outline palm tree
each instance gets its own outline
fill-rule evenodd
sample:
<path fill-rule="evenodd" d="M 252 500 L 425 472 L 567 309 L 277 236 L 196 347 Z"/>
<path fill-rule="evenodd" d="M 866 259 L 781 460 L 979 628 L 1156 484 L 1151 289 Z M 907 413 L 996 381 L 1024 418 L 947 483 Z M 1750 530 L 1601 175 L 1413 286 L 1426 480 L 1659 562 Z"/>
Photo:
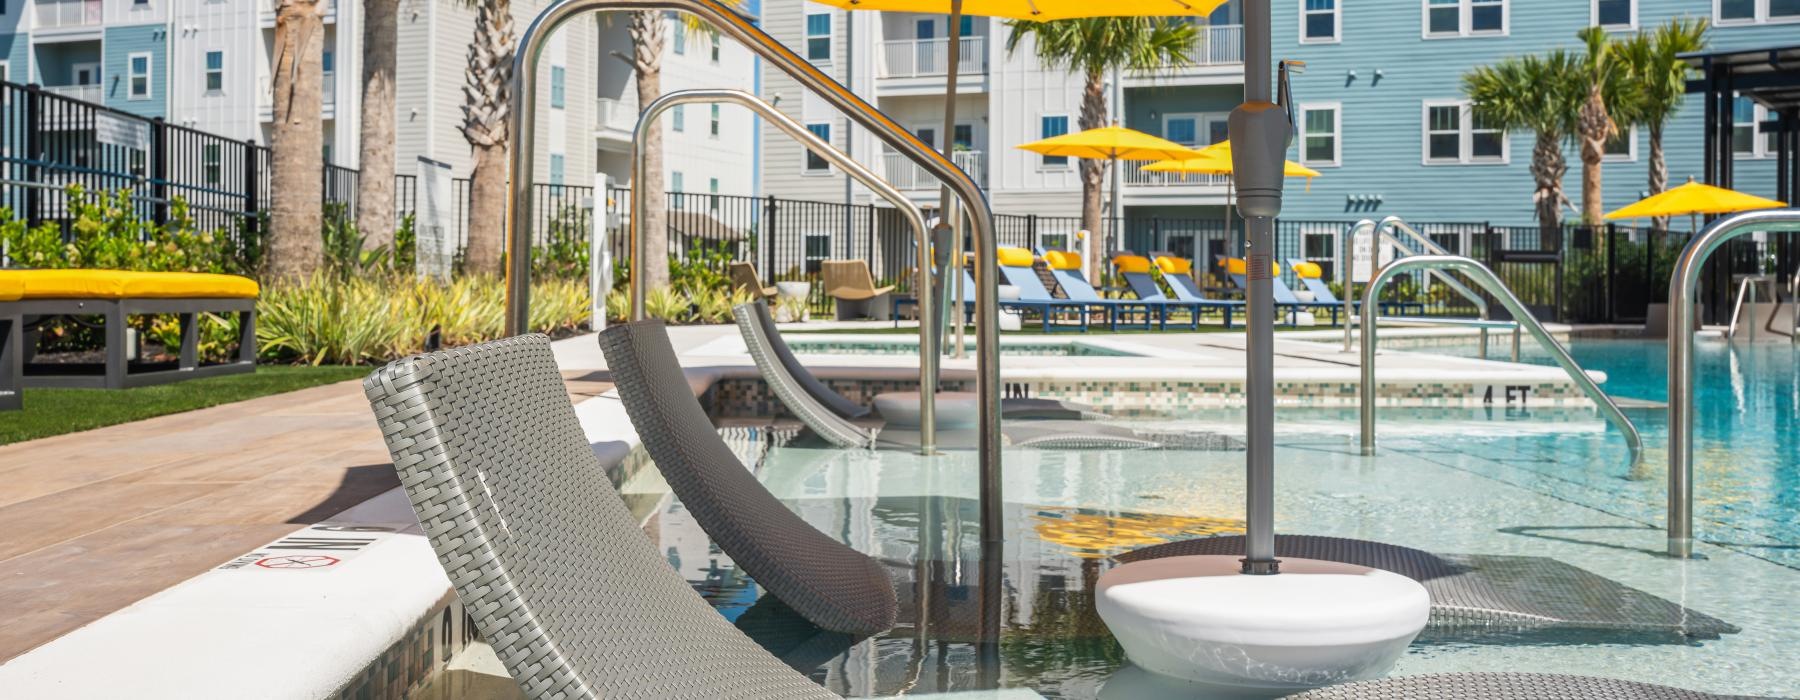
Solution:
<path fill-rule="evenodd" d="M 322 6 L 318 0 L 278 0 L 272 66 L 273 116 L 270 139 L 272 202 L 267 252 L 270 278 L 292 280 L 308 277 L 320 266 L 322 255 L 323 126 L 322 121 L 323 44 L 325 37 Z"/>
<path fill-rule="evenodd" d="M 1589 226 L 1599 225 L 1604 216 L 1602 165 L 1606 143 L 1618 133 L 1618 121 L 1628 121 L 1635 108 L 1636 97 L 1624 75 L 1623 67 L 1616 54 L 1616 45 L 1601 27 L 1588 27 L 1577 33 L 1587 49 L 1580 66 L 1585 96 L 1579 109 L 1578 130 L 1580 141 L 1580 155 L 1583 166 L 1582 187 L 1582 224 Z"/>
<path fill-rule="evenodd" d="M 359 137 L 359 169 L 356 221 L 367 249 L 391 244 L 396 223 L 395 204 L 395 141 L 396 119 L 395 86 L 398 0 L 364 0 L 361 117 Z"/>
<path fill-rule="evenodd" d="M 1008 55 L 1016 52 L 1027 37 L 1034 39 L 1034 54 L 1047 66 L 1080 72 L 1085 79 L 1078 124 L 1083 131 L 1108 125 L 1105 77 L 1114 68 L 1142 71 L 1162 70 L 1189 64 L 1197 33 L 1196 25 L 1179 19 L 1130 17 L 1101 17 L 1040 22 L 1022 21 L 1009 22 Z M 1086 159 L 1080 161 L 1082 188 L 1082 227 L 1098 235 L 1102 230 L 1101 190 L 1105 176 L 1106 161 Z M 1091 275 L 1098 273 L 1098 260 L 1088 261 Z"/>
<path fill-rule="evenodd" d="M 1587 95 L 1582 81 L 1580 61 L 1560 49 L 1544 55 L 1530 55 L 1508 58 L 1495 65 L 1478 67 L 1463 76 L 1463 90 L 1472 102 L 1474 116 L 1505 131 L 1528 129 L 1536 134 L 1531 167 L 1536 186 L 1533 198 L 1542 242 L 1546 249 L 1554 248 L 1560 228 L 1562 208 L 1570 204 L 1562 183 L 1568 169 L 1563 146 L 1577 132 L 1577 115 Z"/>
<path fill-rule="evenodd" d="M 646 260 L 640 261 L 639 268 L 645 276 L 646 289 L 656 289 L 668 286 L 668 240 L 665 231 L 663 155 L 662 129 L 659 121 L 646 126 L 645 133 L 637 135 L 640 145 L 645 151 L 644 181 L 631 183 L 633 198 L 646 197 L 642 202 L 646 203 L 644 221 L 634 222 L 634 227 L 644 238 L 642 245 Z M 662 10 L 633 11 L 629 17 L 628 32 L 633 44 L 631 61 L 635 75 L 635 84 L 640 108 L 647 106 L 662 95 L 660 76 L 663 57 L 669 40 L 668 22 Z"/>
<path fill-rule="evenodd" d="M 476 155 L 471 176 L 467 242 L 464 265 L 466 271 L 483 274 L 498 274 L 501 270 L 506 225 L 508 124 L 510 111 L 508 88 L 516 45 L 509 0 L 473 0 L 477 12 L 474 35 L 468 51 L 469 66 L 465 70 L 465 77 L 462 133 Z"/>
<path fill-rule="evenodd" d="M 1693 69 L 1679 55 L 1705 49 L 1708 24 L 1705 19 L 1687 20 L 1677 18 L 1650 32 L 1641 32 L 1615 49 L 1629 81 L 1636 86 L 1640 98 L 1635 123 L 1646 128 L 1649 135 L 1648 191 L 1653 196 L 1667 189 L 1667 170 L 1664 149 L 1664 130 L 1681 106 L 1686 92 L 1686 83 Z M 1667 231 L 1668 217 L 1658 217 L 1652 220 L 1656 231 Z"/>

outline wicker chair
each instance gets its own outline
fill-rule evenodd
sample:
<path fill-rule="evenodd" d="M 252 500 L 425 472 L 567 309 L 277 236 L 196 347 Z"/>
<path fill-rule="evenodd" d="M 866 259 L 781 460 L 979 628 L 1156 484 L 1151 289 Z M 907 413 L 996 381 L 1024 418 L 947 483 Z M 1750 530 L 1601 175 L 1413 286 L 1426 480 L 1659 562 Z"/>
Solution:
<path fill-rule="evenodd" d="M 877 287 L 867 262 L 863 260 L 825 260 L 821 265 L 825 294 L 835 299 L 836 320 L 852 320 L 864 317 L 881 320 L 890 320 L 893 314 L 892 286 Z"/>
<path fill-rule="evenodd" d="M 873 634 L 893 627 L 898 603 L 890 579 L 877 562 L 816 530 L 769 493 L 725 444 L 697 399 L 684 389 L 688 386 L 661 321 L 644 321 L 610 327 L 598 338 L 619 394 L 645 448 L 672 489 L 712 540 L 739 566 L 765 588 L 822 629 L 853 634 Z"/>
<path fill-rule="evenodd" d="M 772 656 L 712 609 L 666 561 L 631 517 L 591 449 L 573 411 L 546 337 L 534 334 L 403 359 L 375 371 L 363 385 L 413 508 L 470 617 L 527 696 L 537 698 L 655 697 L 660 698 L 837 698 Z"/>
<path fill-rule="evenodd" d="M 740 261 L 729 263 L 729 275 L 731 287 L 735 291 L 746 291 L 755 297 L 761 299 L 774 298 L 778 292 L 777 288 L 773 286 L 764 286 L 753 263 Z"/>

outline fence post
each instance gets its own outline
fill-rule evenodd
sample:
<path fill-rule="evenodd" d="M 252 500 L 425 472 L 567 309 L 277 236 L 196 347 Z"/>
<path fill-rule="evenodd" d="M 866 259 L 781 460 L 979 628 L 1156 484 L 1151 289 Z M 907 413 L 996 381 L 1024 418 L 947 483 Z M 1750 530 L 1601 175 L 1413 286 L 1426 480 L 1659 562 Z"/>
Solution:
<path fill-rule="evenodd" d="M 1616 280 L 1615 276 L 1617 240 L 1616 235 L 1616 224 L 1608 222 L 1605 229 L 1606 259 L 1606 268 L 1604 292 L 1604 317 L 1607 323 L 1611 323 L 1616 320 L 1614 287 Z"/>
<path fill-rule="evenodd" d="M 876 267 L 875 243 L 876 239 L 876 207 L 872 205 L 865 205 L 866 209 L 868 229 L 867 228 L 865 253 L 872 269 L 880 269 L 887 272 L 885 259 L 879 268 Z"/>
<path fill-rule="evenodd" d="M 1038 240 L 1037 214 L 1028 214 L 1026 222 L 1027 235 L 1028 245 L 1035 246 Z M 1073 244 L 1072 235 L 1065 243 L 1065 247 L 1069 247 Z M 1089 235 L 1094 235 L 1091 231 Z"/>
<path fill-rule="evenodd" d="M 35 228 L 41 223 L 41 191 L 37 184 L 43 181 L 42 173 L 38 165 L 42 158 L 41 149 L 41 88 L 37 83 L 27 84 L 24 115 L 26 181 L 32 185 L 25 187 L 25 203 L 27 223 L 28 227 Z"/>
<path fill-rule="evenodd" d="M 1556 259 L 1554 278 L 1554 303 L 1553 316 L 1556 321 L 1561 322 L 1565 321 L 1563 308 L 1564 290 L 1564 268 L 1566 260 L 1565 251 L 1570 230 L 1568 226 L 1559 227 L 1559 236 L 1557 240 Z"/>
<path fill-rule="evenodd" d="M 152 186 L 151 193 L 155 200 L 153 208 L 153 219 L 159 227 L 167 223 L 168 212 L 167 171 L 167 123 L 163 117 L 152 118 L 151 131 L 150 173 Z"/>
<path fill-rule="evenodd" d="M 243 230 L 245 236 L 260 236 L 260 191 L 259 174 L 260 166 L 258 150 L 253 139 L 246 139 L 243 143 L 244 156 L 243 179 L 244 194 L 243 205 Z"/>
<path fill-rule="evenodd" d="M 776 198 L 771 195 L 766 198 L 764 210 L 765 223 L 763 229 L 763 242 L 766 249 L 766 257 L 765 274 L 770 280 L 778 279 L 779 273 L 776 269 L 776 233 L 777 209 Z"/>

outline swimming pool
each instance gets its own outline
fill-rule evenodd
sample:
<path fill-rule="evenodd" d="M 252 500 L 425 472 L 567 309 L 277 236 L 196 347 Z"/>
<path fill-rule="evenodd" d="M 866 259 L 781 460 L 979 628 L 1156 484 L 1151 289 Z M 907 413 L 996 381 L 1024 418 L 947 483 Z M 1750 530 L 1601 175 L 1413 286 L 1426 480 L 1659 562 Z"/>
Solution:
<path fill-rule="evenodd" d="M 899 355 L 918 356 L 918 343 L 916 338 L 866 339 L 849 340 L 820 338 L 808 338 L 800 334 L 789 334 L 784 339 L 793 351 L 800 354 Z M 1026 341 L 1006 340 L 1001 343 L 1001 354 L 1009 356 L 1129 357 L 1136 354 L 1125 350 L 1079 341 Z M 965 341 L 966 352 L 972 357 L 975 352 L 975 342 L 970 339 Z"/>
<path fill-rule="evenodd" d="M 1714 638 L 1598 632 L 1428 631 L 1397 664 L 1394 675 L 1470 670 L 1558 672 L 1624 678 L 1716 692 L 1800 695 L 1800 628 L 1790 602 L 1800 598 L 1800 536 L 1796 535 L 1793 366 L 1789 347 L 1758 348 L 1702 346 L 1696 520 L 1704 559 L 1682 562 L 1664 558 L 1661 410 L 1633 410 L 1650 450 L 1646 464 L 1634 474 L 1622 440 L 1592 410 L 1494 409 L 1390 409 L 1381 413 L 1379 455 L 1357 455 L 1354 410 L 1282 409 L 1277 416 L 1277 530 L 1288 533 L 1327 534 L 1395 543 L 1436 553 L 1546 557 L 1735 625 L 1740 630 Z M 899 452 L 843 451 L 811 445 L 785 430 L 733 430 L 734 445 L 771 491 L 821 530 L 877 557 L 894 572 L 905 618 L 890 632 L 865 640 L 833 639 L 784 612 L 715 550 L 677 501 L 665 503 L 648 526 L 671 560 L 721 610 L 768 647 L 831 689 L 847 695 L 919 695 L 996 686 L 1051 698 L 1175 698 L 1195 695 L 1132 668 L 1091 607 L 1088 591 L 1115 554 L 1157 542 L 1238 532 L 1243 514 L 1243 452 L 1129 452 L 1008 450 L 1004 456 L 1006 538 L 1001 635 L 992 664 L 982 665 L 975 615 L 979 564 L 974 455 L 958 451 L 930 458 Z M 1610 389 L 1623 396 L 1659 401 L 1660 350 L 1647 342 L 1580 341 L 1575 354 L 1585 365 L 1611 373 Z M 1218 409 L 1158 420 L 1160 425 L 1241 433 L 1242 413 Z"/>

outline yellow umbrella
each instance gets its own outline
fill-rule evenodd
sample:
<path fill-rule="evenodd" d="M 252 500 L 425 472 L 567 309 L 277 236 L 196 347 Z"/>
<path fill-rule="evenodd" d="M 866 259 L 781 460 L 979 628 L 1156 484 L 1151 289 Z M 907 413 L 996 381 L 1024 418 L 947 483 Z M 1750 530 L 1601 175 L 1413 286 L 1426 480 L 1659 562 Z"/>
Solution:
<path fill-rule="evenodd" d="M 962 0 L 962 14 L 1040 21 L 1090 17 L 1161 16 L 1205 16 L 1224 4 L 1225 0 L 1048 0 Z M 940 14 L 952 14 L 952 0 L 815 0 L 821 4 L 852 10 L 872 10 Z"/>
<path fill-rule="evenodd" d="M 1049 138 L 1016 146 L 1018 148 L 1049 156 L 1062 156 L 1089 159 L 1120 160 L 1154 160 L 1187 159 L 1201 157 L 1201 152 L 1183 145 L 1115 124 Z"/>
<path fill-rule="evenodd" d="M 1200 156 L 1183 160 L 1169 160 L 1145 166 L 1142 170 L 1156 172 L 1204 174 L 1233 174 L 1230 141 L 1222 141 L 1199 150 Z M 1284 161 L 1284 174 L 1288 177 L 1305 177 L 1309 179 L 1321 176 L 1320 172 L 1291 161 Z"/>
<path fill-rule="evenodd" d="M 1690 179 L 1687 183 L 1650 197 L 1605 215 L 1606 219 L 1646 218 L 1668 216 L 1702 214 L 1716 214 L 1784 207 L 1785 203 L 1696 182 Z"/>

